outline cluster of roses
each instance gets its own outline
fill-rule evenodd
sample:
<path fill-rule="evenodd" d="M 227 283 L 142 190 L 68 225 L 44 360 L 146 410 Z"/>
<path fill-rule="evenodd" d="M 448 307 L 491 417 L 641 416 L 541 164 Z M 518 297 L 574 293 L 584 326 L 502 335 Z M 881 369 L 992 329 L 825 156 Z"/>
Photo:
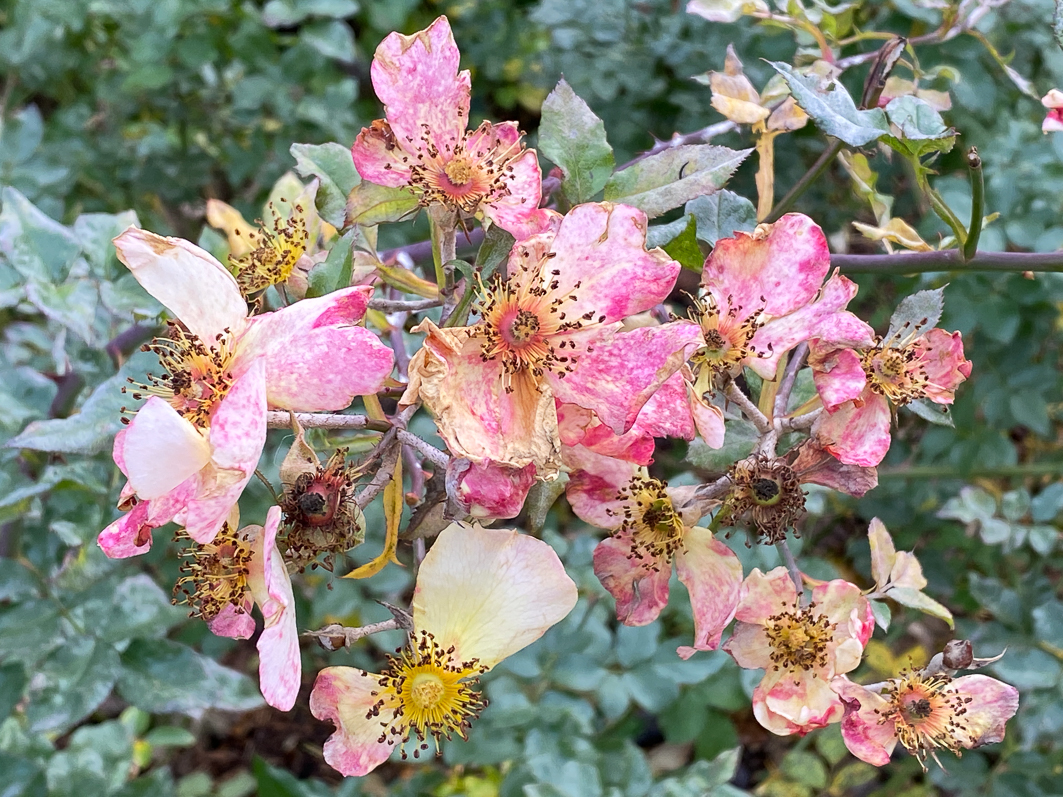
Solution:
<path fill-rule="evenodd" d="M 372 80 L 388 116 L 362 131 L 352 150 L 362 180 L 414 192 L 434 223 L 455 226 L 475 217 L 505 229 L 516 239 L 502 272 L 482 288 L 477 321 L 467 326 L 439 326 L 426 318 L 416 328 L 426 339 L 410 363 L 400 414 L 425 406 L 456 463 L 454 498 L 469 517 L 484 522 L 518 516 L 532 485 L 567 472 L 566 496 L 579 518 L 611 532 L 594 551 L 594 570 L 628 626 L 651 623 L 666 605 L 673 563 L 691 598 L 695 638 L 678 655 L 718 649 L 726 626 L 738 620 L 725 648 L 740 666 L 766 670 L 753 698 L 755 717 L 777 735 L 801 734 L 840 720 L 848 748 L 871 764 L 885 764 L 897 740 L 924 759 L 937 748 L 957 750 L 999 740 L 1018 703 L 1016 690 L 981 674 L 952 679 L 956 668 L 916 671 L 868 688 L 849 681 L 875 625 L 868 597 L 847 581 L 816 582 L 787 567 L 747 574 L 716 529 L 747 524 L 766 542 L 779 542 L 804 512 L 803 483 L 818 483 L 859 496 L 877 482 L 874 470 L 890 446 L 891 407 L 922 399 L 946 405 L 970 370 L 959 335 L 916 323 L 881 338 L 846 308 L 857 286 L 831 269 L 826 238 L 810 219 L 797 213 L 716 243 L 684 320 L 670 315 L 661 306 L 674 290 L 680 266 L 659 249 L 646 250 L 646 214 L 618 203 L 583 204 L 563 214 L 541 207 L 541 175 L 534 151 L 523 149 L 515 123 L 466 129 L 471 87 L 445 16 L 422 33 L 385 38 L 372 63 Z M 174 521 L 188 540 L 179 591 L 216 634 L 246 639 L 256 631 L 250 608 L 257 603 L 265 625 L 258 642 L 262 693 L 270 704 L 287 711 L 295 702 L 302 677 L 290 571 L 357 544 L 356 534 L 293 536 L 296 514 L 319 531 L 350 506 L 339 486 L 354 471 L 339 453 L 324 469 L 312 461 L 297 498 L 287 494 L 259 526 L 240 526 L 237 503 L 264 450 L 268 410 L 333 412 L 381 391 L 394 366 L 393 352 L 362 324 L 374 287 L 364 284 L 250 315 L 247 295 L 288 280 L 306 251 L 306 226 L 290 225 L 256 239 L 228 268 L 189 242 L 130 228 L 115 240 L 120 259 L 172 315 L 166 336 L 151 343 L 164 371 L 132 391 L 146 401 L 114 442 L 114 460 L 128 480 L 118 507 L 127 512 L 99 535 L 106 554 L 123 558 L 148 550 L 153 529 Z M 338 726 L 325 748 L 326 760 L 344 774 L 363 775 L 416 735 L 415 752 L 466 730 L 485 704 L 475 686 L 479 676 L 562 620 L 577 602 L 576 588 L 549 545 L 517 532 L 457 522 L 442 529 L 418 570 L 409 643 L 380 675 L 334 666 L 319 673 L 310 701 L 313 714 Z M 756 449 L 714 484 L 674 489 L 648 475 L 656 437 L 677 437 L 722 447 L 727 416 L 737 408 L 758 428 Z M 877 596 L 926 586 L 918 564 L 872 524 Z M 794 378 L 806 355 L 818 394 L 799 408 L 787 406 Z M 756 404 L 740 388 L 747 370 L 765 381 Z M 777 455 L 781 434 L 808 430 L 804 443 Z"/>

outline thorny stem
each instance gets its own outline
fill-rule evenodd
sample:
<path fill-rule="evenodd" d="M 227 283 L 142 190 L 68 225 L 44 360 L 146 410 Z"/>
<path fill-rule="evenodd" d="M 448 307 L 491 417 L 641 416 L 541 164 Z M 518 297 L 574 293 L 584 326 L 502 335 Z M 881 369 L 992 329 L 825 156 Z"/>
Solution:
<path fill-rule="evenodd" d="M 785 563 L 798 595 L 804 606 L 804 588 L 801 573 L 797 565 L 793 554 L 786 540 L 782 539 L 775 543 L 775 545 Z"/>
<path fill-rule="evenodd" d="M 397 437 L 404 445 L 414 449 L 422 455 L 428 461 L 436 467 L 446 468 L 451 460 L 449 455 L 441 451 L 415 435 L 405 430 L 399 429 L 397 432 Z"/>
<path fill-rule="evenodd" d="M 780 432 L 786 432 L 810 428 L 823 411 L 822 406 L 816 410 L 789 418 L 780 418 L 779 427 Z"/>
<path fill-rule="evenodd" d="M 729 381 L 726 386 L 724 392 L 728 400 L 737 405 L 753 424 L 761 435 L 766 435 L 772 431 L 772 424 L 768 419 L 737 386 L 733 381 Z"/>
<path fill-rule="evenodd" d="M 731 121 L 726 121 L 713 124 L 699 130 L 685 134 L 675 133 L 668 141 L 657 141 L 651 149 L 641 153 L 631 160 L 618 167 L 616 171 L 622 171 L 647 158 L 660 153 L 683 145 L 708 143 L 715 137 L 739 130 L 739 125 Z"/>
<path fill-rule="evenodd" d="M 962 252 L 965 261 L 969 261 L 976 253 L 982 225 L 984 209 L 984 179 L 981 159 L 976 148 L 972 146 L 967 153 L 967 160 L 970 176 L 972 199 L 971 218 Z"/>
<path fill-rule="evenodd" d="M 332 651 L 337 649 L 336 641 L 343 647 L 349 648 L 356 641 L 362 638 L 373 634 L 402 628 L 398 620 L 394 618 L 360 627 L 346 627 L 336 624 L 330 624 L 318 630 L 305 632 L 300 636 L 314 638 L 327 650 Z"/>
<path fill-rule="evenodd" d="M 1063 272 L 1063 251 L 1043 253 L 997 252 L 978 252 L 968 260 L 964 260 L 962 252 L 958 248 L 926 252 L 909 252 L 892 255 L 831 255 L 831 265 L 840 269 L 844 273 L 908 274 L 929 272 L 952 271 L 1050 272 L 1055 273 Z"/>

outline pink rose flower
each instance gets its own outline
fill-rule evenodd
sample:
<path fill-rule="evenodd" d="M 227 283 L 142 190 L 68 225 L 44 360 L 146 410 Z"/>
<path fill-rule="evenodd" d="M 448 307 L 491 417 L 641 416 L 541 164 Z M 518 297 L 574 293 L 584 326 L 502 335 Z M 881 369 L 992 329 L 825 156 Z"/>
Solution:
<path fill-rule="evenodd" d="M 541 173 L 534 150 L 524 150 L 517 122 L 494 125 L 487 121 L 474 131 L 467 132 L 471 87 L 469 71 L 458 71 L 460 55 L 446 17 L 441 15 L 430 27 L 411 36 L 392 33 L 378 46 L 371 67 L 371 79 L 377 95 L 385 107 L 386 119 L 374 121 L 370 128 L 363 128 L 351 149 L 355 165 L 363 180 L 389 187 L 409 186 L 425 205 L 438 204 L 466 216 L 481 214 L 519 239 L 542 229 L 549 219 L 549 212 L 538 208 L 541 196 Z"/>
<path fill-rule="evenodd" d="M 1042 98 L 1041 102 L 1047 111 L 1046 116 L 1042 124 L 1042 131 L 1046 134 L 1050 132 L 1058 132 L 1063 131 L 1063 92 L 1053 88 Z"/>
<path fill-rule="evenodd" d="M 843 704 L 830 687 L 832 678 L 857 668 L 874 627 L 874 620 L 870 605 L 856 586 L 843 580 L 834 580 L 813 587 L 810 603 L 803 606 L 786 567 L 778 567 L 766 574 L 755 568 L 742 585 L 733 635 L 723 646 L 741 667 L 767 671 L 753 694 L 754 714 L 761 725 L 776 735 L 803 734 L 842 719 Z"/>

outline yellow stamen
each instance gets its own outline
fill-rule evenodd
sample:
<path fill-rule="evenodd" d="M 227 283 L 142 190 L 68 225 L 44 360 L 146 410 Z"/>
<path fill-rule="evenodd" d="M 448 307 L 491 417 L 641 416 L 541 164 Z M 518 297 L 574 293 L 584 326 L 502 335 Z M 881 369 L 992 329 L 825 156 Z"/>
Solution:
<path fill-rule="evenodd" d="M 825 667 L 828 659 L 827 650 L 837 626 L 818 610 L 814 602 L 803 608 L 796 601 L 792 611 L 781 612 L 769 618 L 765 624 L 765 631 L 772 649 L 770 656 L 775 670 L 808 671 Z"/>
<path fill-rule="evenodd" d="M 180 556 L 185 560 L 180 566 L 181 576 L 175 584 L 172 603 L 182 603 L 191 606 L 190 617 L 199 617 L 208 621 L 216 618 L 226 606 L 233 605 L 239 613 L 247 610 L 245 605 L 249 591 L 248 580 L 253 553 L 250 540 L 241 532 L 233 530 L 227 522 L 211 543 L 202 544 L 194 543 L 182 550 Z M 179 531 L 174 540 L 190 539 L 185 531 Z"/>

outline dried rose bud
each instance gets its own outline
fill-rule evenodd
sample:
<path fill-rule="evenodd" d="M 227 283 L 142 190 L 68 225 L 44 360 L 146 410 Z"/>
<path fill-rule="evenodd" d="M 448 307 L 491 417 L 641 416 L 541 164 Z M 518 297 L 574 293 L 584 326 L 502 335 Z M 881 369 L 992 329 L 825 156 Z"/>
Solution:
<path fill-rule="evenodd" d="M 793 526 L 804 515 L 805 493 L 801 490 L 798 477 L 794 470 L 781 460 L 757 456 L 735 463 L 728 474 L 732 484 L 730 493 L 721 510 L 722 516 L 720 520 L 722 525 L 738 525 L 743 519 L 752 524 L 764 543 L 774 543 L 784 538 L 787 529 Z"/>
<path fill-rule="evenodd" d="M 972 643 L 968 640 L 952 640 L 946 644 L 943 653 L 943 662 L 946 667 L 953 670 L 957 670 L 968 669 L 973 661 L 973 648 Z"/>
<path fill-rule="evenodd" d="M 312 564 L 320 554 L 325 554 L 321 565 L 331 572 L 335 555 L 347 551 L 364 541 L 364 518 L 354 499 L 354 483 L 357 469 L 346 464 L 346 449 L 339 449 L 323 467 L 305 470 L 297 475 L 293 482 L 287 485 L 280 502 L 287 531 L 284 541 L 286 545 L 285 558 L 300 569 Z"/>

